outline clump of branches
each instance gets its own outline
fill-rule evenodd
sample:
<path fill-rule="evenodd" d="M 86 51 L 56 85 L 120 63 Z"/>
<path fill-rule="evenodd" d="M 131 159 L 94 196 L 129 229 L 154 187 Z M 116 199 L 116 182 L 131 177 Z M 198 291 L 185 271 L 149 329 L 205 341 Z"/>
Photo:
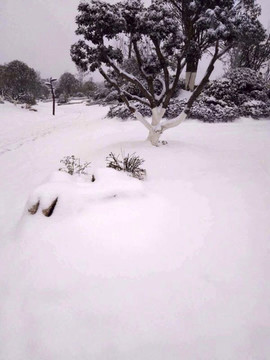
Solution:
<path fill-rule="evenodd" d="M 115 155 L 115 154 L 111 152 L 106 158 L 107 167 L 112 168 L 118 171 L 122 171 L 126 172 L 131 176 L 140 180 L 144 180 L 144 179 L 146 175 L 146 170 L 142 168 L 141 167 L 141 166 L 144 162 L 144 160 L 134 153 L 132 154 L 127 154 L 125 157 L 123 154 L 119 155 Z"/>
<path fill-rule="evenodd" d="M 60 163 L 64 164 L 64 166 L 63 168 L 59 168 L 59 171 L 62 171 L 67 173 L 71 175 L 77 174 L 82 175 L 88 175 L 88 172 L 87 174 L 86 169 L 90 166 L 91 162 L 89 162 L 81 163 L 81 162 L 80 158 L 75 158 L 74 154 L 70 156 L 67 156 L 60 160 Z"/>

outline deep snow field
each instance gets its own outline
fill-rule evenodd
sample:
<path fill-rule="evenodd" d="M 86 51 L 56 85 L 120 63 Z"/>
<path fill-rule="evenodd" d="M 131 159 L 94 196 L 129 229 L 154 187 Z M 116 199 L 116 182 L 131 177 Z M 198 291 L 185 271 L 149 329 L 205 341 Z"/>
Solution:
<path fill-rule="evenodd" d="M 51 103 L 39 103 L 36 114 L 7 103 L 0 106 L 0 240 L 0 360 L 269 360 L 270 354 L 270 121 L 245 119 L 227 124 L 209 124 L 188 120 L 177 128 L 166 131 L 162 139 L 168 140 L 168 145 L 156 148 L 145 142 L 146 132 L 142 125 L 135 121 L 124 122 L 104 118 L 109 108 L 81 104 L 56 107 L 56 117 L 51 116 Z M 146 160 L 147 179 L 142 182 L 105 167 L 105 158 L 112 151 L 116 153 L 136 153 Z M 96 183 L 58 171 L 61 158 L 71 154 L 91 163 L 90 174 L 96 174 Z M 40 196 L 44 202 L 57 194 L 59 199 L 53 215 L 47 219 L 40 211 L 34 216 L 26 211 L 32 200 Z"/>

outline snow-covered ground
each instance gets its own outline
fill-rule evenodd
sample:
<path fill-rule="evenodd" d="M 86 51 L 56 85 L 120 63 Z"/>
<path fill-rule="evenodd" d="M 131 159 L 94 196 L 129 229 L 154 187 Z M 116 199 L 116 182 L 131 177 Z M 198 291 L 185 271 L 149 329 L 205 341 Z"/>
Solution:
<path fill-rule="evenodd" d="M 7 360 L 199 360 L 268 360 L 270 356 L 270 159 L 269 119 L 258 121 L 243 119 L 231 124 L 206 124 L 195 121 L 188 121 L 163 135 L 169 145 L 154 148 L 145 141 L 146 133 L 142 125 L 135 121 L 123 122 L 104 118 L 108 108 L 79 105 L 57 107 L 57 116 L 50 116 L 51 104 L 38 104 L 36 113 L 8 104 L 0 105 L 0 143 L 1 199 L 0 238 L 0 359 Z M 136 153 L 145 159 L 147 181 L 141 182 L 105 168 L 105 158 L 111 152 Z M 90 172 L 96 175 L 96 183 L 88 182 L 57 172 L 62 157 L 73 154 L 85 161 L 92 161 Z M 47 219 L 40 211 L 35 215 L 27 214 L 26 203 L 38 194 L 56 192 L 59 198 L 54 214 Z"/>

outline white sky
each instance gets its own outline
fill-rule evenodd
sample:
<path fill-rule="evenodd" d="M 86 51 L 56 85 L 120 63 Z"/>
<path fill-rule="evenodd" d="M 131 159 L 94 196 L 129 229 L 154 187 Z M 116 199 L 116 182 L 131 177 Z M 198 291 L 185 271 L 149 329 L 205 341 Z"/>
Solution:
<path fill-rule="evenodd" d="M 0 0 L 0 65 L 16 59 L 26 62 L 28 65 L 41 73 L 42 77 L 58 77 L 66 71 L 75 73 L 76 69 L 70 58 L 70 46 L 77 41 L 77 37 L 74 33 L 76 26 L 74 19 L 77 13 L 77 6 L 81 0 Z M 266 27 L 270 27 L 270 0 L 258 0 L 262 7 L 262 21 Z"/>

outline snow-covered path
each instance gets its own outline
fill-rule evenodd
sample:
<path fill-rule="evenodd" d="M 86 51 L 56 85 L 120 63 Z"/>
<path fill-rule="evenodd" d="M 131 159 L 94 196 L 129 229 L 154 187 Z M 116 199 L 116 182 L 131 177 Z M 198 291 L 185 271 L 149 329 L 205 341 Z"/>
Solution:
<path fill-rule="evenodd" d="M 38 112 L 29 112 L 23 109 L 14 107 L 12 104 L 6 104 L 1 108 L 0 151 L 1 177 L 1 186 L 0 195 L 1 199 L 0 216 L 0 237 L 4 237 L 11 228 L 17 223 L 19 218 L 22 214 L 27 198 L 32 190 L 46 179 L 51 172 L 57 170 L 60 166 L 60 161 L 63 157 L 71 154 L 76 149 L 76 156 L 83 156 L 91 151 L 91 140 L 92 128 L 96 126 L 96 122 L 103 118 L 108 110 L 100 107 L 97 112 L 95 107 L 91 108 L 80 105 L 72 105 L 72 109 L 68 106 L 57 107 L 55 117 L 51 116 L 51 103 L 40 103 L 38 107 Z M 82 112 L 82 108 L 89 111 Z"/>
<path fill-rule="evenodd" d="M 155 148 L 144 142 L 145 130 L 136 122 L 121 122 L 104 118 L 106 108 L 75 106 L 58 108 L 57 117 L 52 119 L 46 115 L 49 104 L 39 105 L 39 113 L 30 113 L 7 107 L 1 132 L 1 149 L 10 150 L 0 155 L 1 182 L 1 230 L 4 235 L 18 223 L 30 192 L 59 167 L 59 160 L 70 153 L 92 162 L 93 171 L 104 165 L 106 157 L 110 151 L 131 153 L 135 151 L 146 160 L 145 164 L 148 174 L 141 194 L 88 203 L 78 212 L 70 212 L 69 204 L 60 205 L 53 217 L 23 215 L 15 240 L 1 243 L 0 268 L 0 359 L 7 360 L 74 360 L 179 360 L 268 360 L 270 356 L 270 230 L 270 158 L 269 121 L 254 121 L 246 119 L 230 124 L 205 124 L 190 120 L 165 135 L 169 145 Z"/>

